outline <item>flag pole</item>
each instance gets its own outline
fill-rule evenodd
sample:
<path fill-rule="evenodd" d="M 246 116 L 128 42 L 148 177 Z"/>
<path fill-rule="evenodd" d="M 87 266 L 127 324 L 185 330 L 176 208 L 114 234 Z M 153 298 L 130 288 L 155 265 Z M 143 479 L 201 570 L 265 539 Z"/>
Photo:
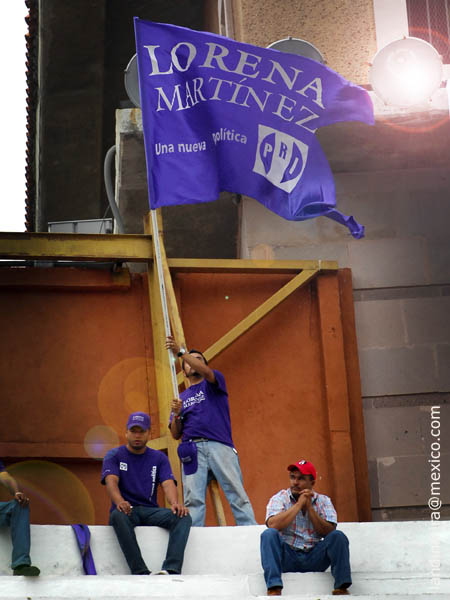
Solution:
<path fill-rule="evenodd" d="M 171 332 L 165 284 L 162 263 L 161 251 L 157 218 L 156 211 L 155 209 L 150 209 L 154 246 L 158 280 L 164 321 L 165 331 L 165 337 L 171 335 Z M 179 398 L 178 389 L 177 376 L 175 366 L 175 359 L 171 351 L 167 350 L 169 357 L 169 361 L 171 369 L 171 375 L 174 397 L 175 398 Z"/>

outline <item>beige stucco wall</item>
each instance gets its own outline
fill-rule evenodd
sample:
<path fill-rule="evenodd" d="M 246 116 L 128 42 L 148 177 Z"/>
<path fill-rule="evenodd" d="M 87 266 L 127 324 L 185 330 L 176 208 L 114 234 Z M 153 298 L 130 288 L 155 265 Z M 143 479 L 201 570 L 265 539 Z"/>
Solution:
<path fill-rule="evenodd" d="M 368 64 L 376 52 L 375 22 L 372 0 L 233 0 L 233 7 L 235 34 L 237 40 L 265 47 L 277 40 L 290 36 L 304 39 L 315 45 L 324 56 L 328 66 L 355 83 L 362 84 L 368 83 Z"/>

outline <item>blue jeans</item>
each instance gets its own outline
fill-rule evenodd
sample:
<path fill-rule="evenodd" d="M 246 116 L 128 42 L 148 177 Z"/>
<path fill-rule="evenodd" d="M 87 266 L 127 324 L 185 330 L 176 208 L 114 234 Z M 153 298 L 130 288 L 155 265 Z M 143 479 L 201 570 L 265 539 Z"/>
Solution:
<path fill-rule="evenodd" d="M 192 522 L 190 515 L 180 517 L 172 513 L 171 509 L 155 507 L 134 506 L 130 516 L 115 509 L 111 512 L 109 522 L 113 527 L 126 560 L 132 574 L 146 574 L 150 573 L 142 557 L 136 538 L 134 527 L 139 526 L 157 526 L 169 530 L 169 540 L 165 560 L 161 568 L 173 573 L 181 574 L 185 548 L 188 538 Z"/>
<path fill-rule="evenodd" d="M 196 473 L 186 476 L 182 468 L 182 477 L 184 492 L 184 503 L 189 509 L 192 519 L 193 526 L 205 526 L 206 496 L 208 481 L 208 474 L 210 470 L 222 488 L 232 510 L 237 525 L 255 525 L 256 522 L 251 504 L 243 486 L 243 481 L 237 453 L 234 449 L 224 444 L 214 441 L 196 442 L 198 453 L 198 468 Z"/>
<path fill-rule="evenodd" d="M 324 572 L 331 564 L 331 572 L 335 581 L 335 588 L 351 586 L 351 576 L 349 560 L 349 543 L 347 537 L 341 531 L 335 530 L 330 533 L 322 540 L 315 545 L 313 549 L 307 552 L 297 551 L 284 542 L 278 530 L 273 528 L 268 528 L 261 535 L 261 560 L 267 588 L 278 587 L 283 587 L 281 575 L 284 572 Z"/>
<path fill-rule="evenodd" d="M 13 569 L 20 565 L 31 565 L 30 553 L 30 536 L 29 507 L 27 506 L 21 507 L 17 501 L 13 500 L 8 502 L 0 502 L 0 526 L 10 526 L 11 530 L 12 550 L 12 557 L 11 568 Z"/>

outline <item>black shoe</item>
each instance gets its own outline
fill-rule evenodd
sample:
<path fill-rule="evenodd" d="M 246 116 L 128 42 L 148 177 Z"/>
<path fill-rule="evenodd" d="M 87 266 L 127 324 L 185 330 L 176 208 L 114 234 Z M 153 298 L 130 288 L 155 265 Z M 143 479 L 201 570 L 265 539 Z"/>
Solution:
<path fill-rule="evenodd" d="M 13 574 L 15 576 L 39 576 L 40 572 L 40 570 L 38 567 L 30 565 L 20 565 L 15 568 L 14 567 Z"/>

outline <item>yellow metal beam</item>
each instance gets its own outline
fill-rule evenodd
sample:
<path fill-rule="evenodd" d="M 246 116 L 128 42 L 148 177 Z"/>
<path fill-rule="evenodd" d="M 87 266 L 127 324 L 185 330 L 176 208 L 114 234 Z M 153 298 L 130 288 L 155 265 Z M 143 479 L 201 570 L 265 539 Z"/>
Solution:
<path fill-rule="evenodd" d="M 70 234 L 40 233 L 0 233 L 0 259 L 48 260 L 95 261 L 99 262 L 108 260 L 126 262 L 150 262 L 153 257 L 152 242 L 151 235 Z"/>
<path fill-rule="evenodd" d="M 147 446 L 155 450 L 167 450 L 168 446 L 168 436 L 160 436 L 162 437 L 154 438 L 152 439 L 147 442 Z M 178 479 L 177 477 L 177 481 L 179 481 Z"/>
<path fill-rule="evenodd" d="M 212 502 L 218 525 L 221 526 L 226 526 L 226 519 L 220 495 L 219 486 L 217 480 L 214 479 L 209 482 L 209 488 Z"/>
<path fill-rule="evenodd" d="M 334 261 L 311 260 L 305 261 L 283 260 L 257 260 L 235 259 L 168 259 L 168 265 L 171 271 L 176 272 L 202 272 L 206 271 L 209 273 L 265 273 L 269 274 L 278 273 L 282 274 L 291 273 L 297 273 L 302 270 L 309 270 L 330 271 L 338 269 L 338 263 Z"/>
<path fill-rule="evenodd" d="M 98 261 L 111 260 L 137 262 L 147 262 L 153 260 L 151 235 L 83 234 L 55 233 L 30 233 L 4 232 L 0 235 L 0 255 L 1 259 L 48 260 L 61 260 Z M 310 260 L 306 261 L 277 260 L 209 259 L 167 259 L 168 268 L 175 272 L 201 272 L 206 271 L 214 273 L 234 272 L 239 273 L 296 273 L 301 270 L 318 269 L 322 271 L 338 270 L 337 261 Z"/>
<path fill-rule="evenodd" d="M 304 270 L 296 276 L 235 326 L 210 347 L 205 350 L 204 354 L 208 361 L 215 357 L 228 347 L 233 342 L 251 328 L 299 287 L 309 281 L 320 272 L 316 269 L 312 270 Z M 182 374 L 178 374 L 178 384 L 182 381 Z"/>
<path fill-rule="evenodd" d="M 89 292 L 94 291 L 116 292 L 129 291 L 131 287 L 130 271 L 126 268 L 104 270 L 76 269 L 62 267 L 47 269 L 28 269 L 16 268 L 0 269 L 0 290 L 9 289 L 75 291 Z M 69 272 L 71 277 L 66 277 Z"/>

